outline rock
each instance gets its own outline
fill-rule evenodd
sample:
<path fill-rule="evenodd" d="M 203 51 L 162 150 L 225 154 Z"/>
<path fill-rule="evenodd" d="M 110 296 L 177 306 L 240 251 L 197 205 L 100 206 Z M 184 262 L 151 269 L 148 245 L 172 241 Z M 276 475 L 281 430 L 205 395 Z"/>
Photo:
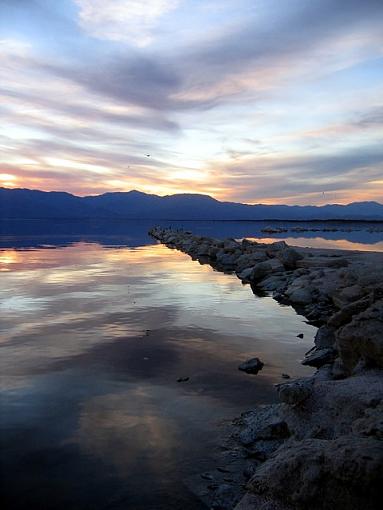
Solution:
<path fill-rule="evenodd" d="M 286 248 L 277 252 L 276 256 L 280 261 L 286 269 L 295 269 L 297 266 L 297 262 L 302 259 L 303 259 L 303 256 L 294 249 L 292 248 Z"/>
<path fill-rule="evenodd" d="M 310 304 L 313 300 L 312 294 L 312 290 L 309 286 L 305 288 L 297 288 L 291 291 L 292 290 L 287 289 L 286 294 L 288 295 L 289 299 L 292 303 L 306 305 L 306 304 Z"/>
<path fill-rule="evenodd" d="M 232 510 L 240 498 L 240 494 L 239 494 L 237 489 L 231 485 L 227 484 L 222 484 L 216 489 L 211 505 L 211 509 L 218 510 Z"/>
<path fill-rule="evenodd" d="M 351 321 L 352 317 L 366 309 L 371 303 L 370 299 L 367 297 L 352 303 L 346 306 L 334 314 L 328 321 L 328 326 L 334 328 L 338 328 L 346 323 Z"/>
<path fill-rule="evenodd" d="M 260 232 L 273 234 L 278 233 L 283 233 L 288 231 L 288 229 L 282 228 L 280 228 L 268 226 L 260 230 L 262 231 Z"/>
<path fill-rule="evenodd" d="M 229 239 L 231 238 L 224 240 L 224 244 L 223 246 L 224 250 L 228 253 L 232 253 L 238 249 L 239 249 L 241 245 L 236 241 L 233 239 Z"/>
<path fill-rule="evenodd" d="M 313 384 L 311 379 L 301 379 L 289 383 L 277 384 L 276 387 L 280 401 L 289 405 L 298 405 L 302 403 L 310 397 L 312 393 L 312 384 Z"/>
<path fill-rule="evenodd" d="M 352 370 L 361 359 L 371 366 L 383 367 L 383 300 L 379 300 L 369 307 L 364 311 L 353 317 L 352 321 L 340 329 L 336 334 L 336 344 L 343 363 L 347 369 Z"/>
<path fill-rule="evenodd" d="M 298 442 L 294 441 L 287 443 L 278 449 L 266 462 L 259 466 L 247 486 L 252 493 L 265 496 L 292 506 L 295 509 L 325 510 L 330 508 L 336 510 L 375 510 L 381 496 L 383 473 L 383 443 L 375 439 L 347 436 L 334 440 L 306 439 Z"/>
<path fill-rule="evenodd" d="M 269 262 L 260 262 L 253 267 L 253 270 L 251 274 L 251 280 L 255 283 L 259 282 L 273 271 L 272 266 Z"/>
<path fill-rule="evenodd" d="M 259 360 L 260 359 L 256 357 L 248 360 L 240 364 L 238 368 L 240 370 L 250 374 L 256 374 L 263 368 L 264 364 Z"/>
<path fill-rule="evenodd" d="M 305 268 L 318 267 L 340 268 L 348 266 L 349 264 L 348 260 L 344 258 L 334 258 L 334 259 L 326 257 L 317 257 L 306 257 L 303 259 L 297 261 L 296 266 L 297 267 Z"/>
<path fill-rule="evenodd" d="M 285 286 L 286 278 L 282 275 L 278 275 L 270 274 L 272 275 L 268 276 L 263 280 L 262 281 L 261 285 L 264 290 L 273 291 L 278 290 Z"/>
<path fill-rule="evenodd" d="M 353 286 L 343 288 L 336 291 L 332 296 L 332 300 L 335 306 L 340 309 L 346 306 L 352 302 L 356 301 L 362 298 L 366 293 L 364 289 L 358 285 L 351 285 Z"/>
<path fill-rule="evenodd" d="M 302 365 L 315 367 L 318 368 L 324 365 L 332 362 L 336 358 L 336 353 L 333 349 L 330 348 L 318 349 L 313 352 L 303 359 Z"/>
<path fill-rule="evenodd" d="M 277 439 L 286 438 L 290 436 L 290 432 L 288 426 L 286 422 L 282 420 L 278 420 L 267 424 L 264 428 L 259 430 L 256 435 L 256 439 Z"/>
<path fill-rule="evenodd" d="M 275 251 L 276 250 L 282 250 L 289 247 L 285 241 L 277 241 L 268 245 L 268 249 L 270 250 L 270 249 Z"/>
<path fill-rule="evenodd" d="M 331 368 L 331 372 L 332 378 L 336 380 L 343 379 L 349 375 L 350 375 L 349 371 L 346 369 L 341 359 L 339 358 L 340 357 L 336 358 Z"/>
<path fill-rule="evenodd" d="M 315 345 L 318 349 L 331 348 L 335 343 L 335 330 L 325 325 L 322 325 L 318 330 L 315 337 L 314 341 Z"/>
<path fill-rule="evenodd" d="M 251 253 L 247 253 L 240 255 L 236 261 L 236 265 L 237 271 L 240 271 L 251 266 L 252 267 L 257 263 L 262 262 L 267 260 L 267 257 L 264 251 L 259 251 Z"/>
<path fill-rule="evenodd" d="M 240 272 L 238 275 L 239 278 L 244 281 L 248 282 L 251 280 L 251 276 L 253 271 L 253 267 L 248 267 Z"/>
<path fill-rule="evenodd" d="M 238 257 L 239 256 L 234 253 L 226 253 L 221 250 L 216 254 L 216 259 L 219 264 L 223 266 L 235 267 L 236 261 Z"/>
<path fill-rule="evenodd" d="M 366 409 L 363 417 L 357 420 L 353 423 L 352 428 L 353 433 L 362 436 L 370 436 L 374 437 L 378 439 L 383 439 L 383 402 L 381 401 L 377 406 L 371 409 Z"/>

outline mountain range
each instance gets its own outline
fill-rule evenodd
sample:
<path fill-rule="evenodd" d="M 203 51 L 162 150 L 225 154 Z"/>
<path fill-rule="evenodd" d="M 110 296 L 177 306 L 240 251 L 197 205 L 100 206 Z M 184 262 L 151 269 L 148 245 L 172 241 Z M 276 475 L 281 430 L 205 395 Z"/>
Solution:
<path fill-rule="evenodd" d="M 197 194 L 176 194 L 162 197 L 133 190 L 128 192 L 112 192 L 94 196 L 79 197 L 66 192 L 48 192 L 36 190 L 0 188 L 0 219 L 132 219 L 169 220 L 383 220 L 383 204 L 376 202 L 356 202 L 345 205 L 331 204 L 322 206 L 272 205 L 257 204 L 253 205 L 231 202 L 221 202 L 207 195 Z"/>

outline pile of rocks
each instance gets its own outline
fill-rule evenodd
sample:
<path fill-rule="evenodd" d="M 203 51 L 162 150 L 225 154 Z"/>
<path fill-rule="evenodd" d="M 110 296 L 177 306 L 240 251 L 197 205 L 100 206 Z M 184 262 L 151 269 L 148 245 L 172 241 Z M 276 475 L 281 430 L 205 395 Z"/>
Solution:
<path fill-rule="evenodd" d="M 276 299 L 294 306 L 318 327 L 314 347 L 302 362 L 319 369 L 313 377 L 277 385 L 280 404 L 258 408 L 244 415 L 236 423 L 235 442 L 240 445 L 244 462 L 243 477 L 247 480 L 246 493 L 236 508 L 240 510 L 255 509 L 323 509 L 328 508 L 373 509 L 382 490 L 383 470 L 383 254 L 292 248 L 283 241 L 267 244 L 247 240 L 237 241 L 233 239 L 219 240 L 170 229 L 154 228 L 149 233 L 171 248 L 176 248 L 188 253 L 191 257 L 225 272 L 235 272 L 240 280 L 251 285 L 254 291 L 258 289 L 271 292 Z M 235 487 L 218 488 L 216 498 L 212 495 L 211 508 L 230 510 L 243 494 L 239 485 Z"/>

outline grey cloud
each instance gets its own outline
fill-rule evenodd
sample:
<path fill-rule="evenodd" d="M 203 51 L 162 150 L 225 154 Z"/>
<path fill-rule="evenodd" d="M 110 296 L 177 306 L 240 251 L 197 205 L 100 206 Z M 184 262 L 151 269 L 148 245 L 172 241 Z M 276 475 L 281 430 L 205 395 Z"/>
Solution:
<path fill-rule="evenodd" d="M 277 11 L 275 18 L 266 20 L 262 26 L 253 19 L 242 26 L 213 40 L 202 42 L 198 47 L 167 55 L 150 55 L 141 53 L 129 54 L 115 54 L 111 56 L 96 55 L 88 62 L 71 66 L 47 65 L 46 69 L 53 73 L 82 84 L 94 91 L 131 103 L 142 105 L 159 110 L 174 110 L 192 108 L 210 108 L 224 99 L 226 93 L 218 92 L 215 97 L 207 99 L 175 99 L 174 95 L 210 86 L 249 67 L 272 69 L 281 59 L 299 57 L 334 37 L 351 30 L 356 26 L 367 25 L 377 28 L 383 21 L 383 3 L 375 0 L 339 0 L 335 2 L 328 0 L 310 2 L 295 1 L 288 4 L 288 9 L 279 3 L 272 4 Z"/>
<path fill-rule="evenodd" d="M 224 189 L 235 189 L 238 197 L 243 200 L 251 201 L 257 198 L 281 197 L 326 191 L 327 190 L 354 189 L 363 188 L 367 181 L 381 178 L 383 167 L 383 149 L 379 147 L 361 147 L 357 152 L 332 155 L 311 156 L 287 158 L 282 161 L 278 158 L 269 158 L 266 162 L 262 159 L 255 158 L 245 164 L 238 163 L 228 166 L 222 173 L 221 169 L 217 170 L 217 178 L 220 182 L 220 187 Z"/>

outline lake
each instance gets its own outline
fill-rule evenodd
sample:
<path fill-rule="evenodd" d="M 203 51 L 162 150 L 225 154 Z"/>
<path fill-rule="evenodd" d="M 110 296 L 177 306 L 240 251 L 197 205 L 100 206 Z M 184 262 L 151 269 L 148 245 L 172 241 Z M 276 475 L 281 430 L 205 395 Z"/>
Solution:
<path fill-rule="evenodd" d="M 87 224 L 22 222 L 2 226 L 0 261 L 1 280 L 0 299 L 1 447 L 2 509 L 124 509 L 133 510 L 204 509 L 204 505 L 191 493 L 189 480 L 207 470 L 214 469 L 220 441 L 232 419 L 257 404 L 275 402 L 274 384 L 282 381 L 282 372 L 294 377 L 310 374 L 312 369 L 299 365 L 303 355 L 312 345 L 316 330 L 291 308 L 277 303 L 270 296 L 257 296 L 235 276 L 216 272 L 209 266 L 192 261 L 187 255 L 158 244 L 146 234 L 150 225 L 144 222 L 108 224 L 93 222 Z M 181 224 L 194 232 L 219 237 L 260 237 L 260 228 L 241 222 L 201 222 L 191 225 Z M 351 239 L 329 239 L 361 245 L 366 249 L 382 248 L 382 235 L 365 229 L 359 237 L 352 231 Z M 255 377 L 237 370 L 241 362 L 253 356 L 259 356 L 266 365 Z M 313 237 L 297 236 L 309 244 L 321 237 L 317 234 Z"/>

